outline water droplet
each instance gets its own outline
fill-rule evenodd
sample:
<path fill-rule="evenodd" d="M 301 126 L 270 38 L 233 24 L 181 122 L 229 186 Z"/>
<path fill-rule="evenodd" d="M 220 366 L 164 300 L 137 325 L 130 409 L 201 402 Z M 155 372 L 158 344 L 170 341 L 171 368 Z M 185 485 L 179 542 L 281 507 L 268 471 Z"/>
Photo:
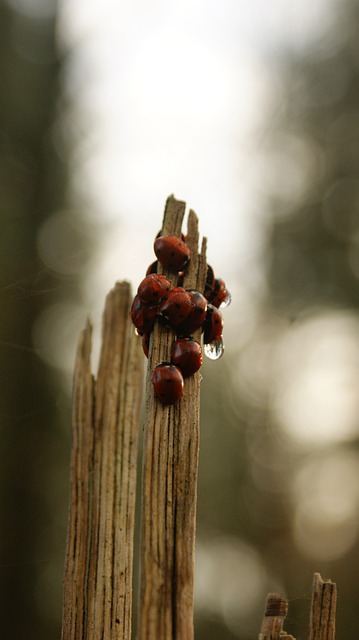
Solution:
<path fill-rule="evenodd" d="M 214 342 L 204 344 L 204 353 L 208 358 L 212 360 L 216 360 L 218 359 L 223 355 L 224 351 L 224 346 L 223 339 L 222 337 L 212 341 Z"/>
<path fill-rule="evenodd" d="M 229 306 L 231 302 L 232 298 L 230 293 L 227 289 L 226 292 L 226 298 L 221 302 L 220 307 L 221 308 L 225 308 Z"/>

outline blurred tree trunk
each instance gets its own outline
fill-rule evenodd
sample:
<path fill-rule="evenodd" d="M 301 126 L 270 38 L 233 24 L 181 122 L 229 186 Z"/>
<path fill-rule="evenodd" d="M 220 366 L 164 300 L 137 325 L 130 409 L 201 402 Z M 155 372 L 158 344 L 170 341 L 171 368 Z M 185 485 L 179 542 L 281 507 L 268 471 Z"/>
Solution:
<path fill-rule="evenodd" d="M 0 320 L 0 343 L 2 370 L 0 397 L 0 427 L 1 431 L 0 464 L 0 502 L 1 526 L 0 558 L 1 576 L 0 599 L 2 608 L 1 635 L 8 640 L 35 640 L 58 638 L 60 634 L 61 592 L 61 576 L 57 574 L 54 556 L 58 542 L 54 512 L 56 497 L 51 489 L 58 479 L 61 460 L 66 460 L 65 431 L 59 428 L 59 382 L 55 385 L 55 376 L 33 350 L 32 331 L 34 321 L 55 297 L 59 288 L 56 277 L 46 272 L 38 257 L 36 243 L 38 231 L 47 216 L 63 205 L 64 189 L 64 168 L 53 147 L 51 133 L 58 88 L 59 63 L 55 50 L 54 27 L 55 18 L 40 19 L 13 11 L 8 4 L 0 3 L 0 181 L 1 223 L 0 246 L 0 291 L 2 306 Z M 58 597 L 58 614 L 51 605 L 54 597 Z M 64 545 L 64 525 L 60 535 Z"/>

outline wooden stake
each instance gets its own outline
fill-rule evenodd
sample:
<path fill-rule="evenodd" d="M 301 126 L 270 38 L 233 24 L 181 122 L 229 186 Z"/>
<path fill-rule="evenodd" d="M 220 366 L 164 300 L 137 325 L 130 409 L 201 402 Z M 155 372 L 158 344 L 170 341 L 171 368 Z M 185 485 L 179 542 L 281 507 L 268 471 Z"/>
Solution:
<path fill-rule="evenodd" d="M 335 640 L 335 623 L 336 611 L 337 591 L 336 584 L 329 580 L 323 580 L 319 573 L 315 573 L 313 580 L 312 598 L 310 618 L 310 627 L 309 640 Z"/>
<path fill-rule="evenodd" d="M 154 368 L 163 361 L 169 361 L 172 341 L 176 338 L 174 332 L 156 323 L 150 342 L 147 376 L 143 464 L 141 542 L 140 606 L 138 636 L 139 640 L 193 640 L 194 543 L 195 539 L 198 463 L 199 439 L 199 401 L 201 376 L 199 372 L 185 380 L 184 394 L 180 402 L 173 406 L 164 406 L 154 397 L 152 379 Z M 206 242 L 204 238 L 200 255 L 198 253 L 198 219 L 192 210 L 189 215 L 186 241 L 191 250 L 191 262 L 182 285 L 187 289 L 193 288 L 203 292 L 206 276 Z M 186 203 L 175 200 L 171 195 L 166 204 L 161 234 L 180 236 Z M 164 270 L 165 275 L 175 284 L 178 277 Z M 199 329 L 193 336 L 199 340 L 201 333 Z"/>
<path fill-rule="evenodd" d="M 281 594 L 275 593 L 270 593 L 267 597 L 266 606 L 261 629 L 259 636 L 259 640 L 295 640 L 292 636 L 286 633 L 283 629 L 284 622 L 288 609 L 288 602 Z"/>
<path fill-rule="evenodd" d="M 103 322 L 103 336 L 99 369 L 96 382 L 91 372 L 90 362 L 91 346 L 91 327 L 89 323 L 80 336 L 74 375 L 71 475 L 70 503 L 65 573 L 62 640 L 131 640 L 133 546 L 138 427 L 142 390 L 143 355 L 140 342 L 134 334 L 128 314 L 132 296 L 129 284 L 121 281 L 107 296 Z"/>

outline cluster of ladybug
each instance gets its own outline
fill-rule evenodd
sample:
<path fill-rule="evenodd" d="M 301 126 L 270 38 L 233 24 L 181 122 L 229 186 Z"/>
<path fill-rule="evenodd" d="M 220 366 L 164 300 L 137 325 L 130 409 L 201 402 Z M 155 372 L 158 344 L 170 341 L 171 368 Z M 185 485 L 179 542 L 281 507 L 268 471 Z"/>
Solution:
<path fill-rule="evenodd" d="M 145 278 L 141 281 L 131 307 L 130 315 L 137 332 L 142 338 L 142 344 L 145 355 L 148 356 L 150 334 L 156 320 L 170 327 L 176 332 L 177 338 L 172 345 L 170 362 L 163 362 L 155 368 L 153 376 L 154 393 L 163 404 L 174 404 L 182 397 L 184 386 L 184 377 L 189 377 L 199 370 L 202 363 L 202 349 L 200 343 L 192 337 L 192 333 L 201 327 L 203 334 L 204 352 L 210 359 L 218 359 L 223 353 L 224 348 L 222 336 L 223 328 L 223 319 L 219 307 L 226 307 L 232 300 L 223 280 L 215 277 L 213 269 L 208 265 L 204 294 L 194 290 L 186 290 L 182 287 L 184 271 L 190 261 L 190 250 L 185 242 L 185 238 L 180 239 L 174 236 L 158 236 L 154 244 L 154 251 L 158 261 L 168 270 L 178 275 L 177 286 L 173 287 L 170 281 L 163 275 L 157 274 L 157 260 L 148 269 Z"/>

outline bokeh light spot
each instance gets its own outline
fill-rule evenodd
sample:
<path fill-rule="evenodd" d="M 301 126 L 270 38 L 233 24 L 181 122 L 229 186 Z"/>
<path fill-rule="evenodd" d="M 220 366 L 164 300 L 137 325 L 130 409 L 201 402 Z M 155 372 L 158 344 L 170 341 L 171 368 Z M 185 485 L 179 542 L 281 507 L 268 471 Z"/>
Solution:
<path fill-rule="evenodd" d="M 32 333 L 34 346 L 41 358 L 53 366 L 68 372 L 72 370 L 74 362 L 74 355 L 76 351 L 76 346 L 79 334 L 85 323 L 84 312 L 83 308 L 78 305 L 67 303 L 57 303 L 46 308 L 39 316 L 34 324 Z"/>
<path fill-rule="evenodd" d="M 60 211 L 48 216 L 38 231 L 37 246 L 39 254 L 44 263 L 52 270 L 58 274 L 67 275 L 79 274 L 86 266 L 89 256 L 90 249 L 87 241 L 86 243 L 79 229 L 80 220 L 77 217 L 75 212 L 64 212 Z M 85 246 L 81 250 L 81 244 Z"/>
<path fill-rule="evenodd" d="M 351 549 L 357 538 L 359 527 L 358 513 L 359 499 L 359 464 L 358 455 L 353 452 L 334 452 L 323 458 L 314 458 L 304 466 L 297 476 L 294 486 L 296 508 L 294 519 L 294 536 L 295 542 L 302 553 L 317 560 L 332 560 L 341 556 Z"/>
<path fill-rule="evenodd" d="M 284 431 L 301 444 L 314 445 L 328 444 L 347 440 L 357 436 L 359 427 L 359 321 L 356 313 L 333 311 L 315 313 L 305 321 L 287 331 L 279 342 L 275 358 L 274 374 L 272 384 L 272 412 L 274 419 Z"/>
<path fill-rule="evenodd" d="M 228 625 L 233 626 L 242 619 L 250 616 L 252 611 L 263 597 L 263 585 L 267 579 L 266 570 L 257 552 L 250 546 L 235 538 L 222 538 L 198 541 L 196 548 L 196 568 L 195 595 L 196 607 L 199 611 L 208 612 L 222 616 Z"/>

